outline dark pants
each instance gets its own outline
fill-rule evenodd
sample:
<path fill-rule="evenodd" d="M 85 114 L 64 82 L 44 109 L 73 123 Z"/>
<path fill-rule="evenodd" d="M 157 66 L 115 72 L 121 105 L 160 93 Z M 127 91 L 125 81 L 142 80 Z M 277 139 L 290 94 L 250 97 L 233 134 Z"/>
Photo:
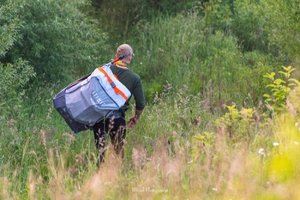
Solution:
<path fill-rule="evenodd" d="M 124 154 L 124 149 L 123 147 L 124 141 L 123 141 L 126 135 L 126 126 L 125 117 L 121 116 L 123 117 L 117 118 L 105 119 L 94 125 L 93 129 L 96 146 L 99 156 L 98 164 L 99 164 L 104 161 L 104 159 L 106 148 L 106 144 L 105 137 L 108 133 L 111 139 L 111 142 L 113 145 L 115 152 L 123 158 Z"/>

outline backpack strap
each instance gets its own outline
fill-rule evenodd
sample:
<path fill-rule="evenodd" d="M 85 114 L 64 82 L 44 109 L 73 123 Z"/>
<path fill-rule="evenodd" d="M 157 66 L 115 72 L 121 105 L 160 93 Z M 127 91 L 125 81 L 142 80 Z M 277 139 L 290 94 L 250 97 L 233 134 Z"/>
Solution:
<path fill-rule="evenodd" d="M 103 73 L 105 77 L 106 77 L 113 89 L 114 89 L 115 93 L 121 95 L 127 102 L 128 100 L 128 99 L 126 95 L 118 88 L 117 87 L 113 81 L 110 77 L 102 67 L 98 67 L 98 70 L 102 73 Z"/>

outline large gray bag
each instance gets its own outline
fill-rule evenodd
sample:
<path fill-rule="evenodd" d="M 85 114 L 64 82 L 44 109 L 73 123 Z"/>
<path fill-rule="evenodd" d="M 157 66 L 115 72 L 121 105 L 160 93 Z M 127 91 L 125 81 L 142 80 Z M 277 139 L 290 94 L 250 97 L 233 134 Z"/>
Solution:
<path fill-rule="evenodd" d="M 115 77 L 110 69 L 110 64 L 108 64 L 94 70 L 94 71 L 91 75 L 75 84 L 72 85 L 65 88 L 53 98 L 54 106 L 66 121 L 70 127 L 75 133 L 93 126 L 93 125 L 111 114 L 115 110 L 119 110 L 125 103 L 129 98 L 131 94 L 129 90 L 118 80 Z"/>

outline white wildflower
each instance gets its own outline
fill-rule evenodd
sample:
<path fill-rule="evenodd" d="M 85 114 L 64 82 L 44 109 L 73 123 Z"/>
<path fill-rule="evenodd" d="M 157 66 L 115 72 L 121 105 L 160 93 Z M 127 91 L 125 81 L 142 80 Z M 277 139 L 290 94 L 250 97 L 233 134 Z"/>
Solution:
<path fill-rule="evenodd" d="M 258 151 L 258 154 L 262 156 L 265 156 L 265 150 L 262 148 L 261 147 Z"/>
<path fill-rule="evenodd" d="M 279 143 L 277 142 L 273 142 L 273 146 L 275 147 L 279 146 Z"/>

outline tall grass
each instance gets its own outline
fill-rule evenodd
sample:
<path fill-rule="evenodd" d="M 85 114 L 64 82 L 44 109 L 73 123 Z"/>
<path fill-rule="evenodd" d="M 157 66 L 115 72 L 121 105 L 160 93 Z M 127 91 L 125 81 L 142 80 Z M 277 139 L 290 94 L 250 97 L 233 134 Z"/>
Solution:
<path fill-rule="evenodd" d="M 254 101 L 258 101 L 257 97 L 263 93 L 263 82 L 261 78 L 263 74 L 270 70 L 273 63 L 271 56 L 258 51 L 248 52 L 242 52 L 236 37 L 221 30 L 214 29 L 206 24 L 206 18 L 194 13 L 189 14 L 166 17 L 157 17 L 150 23 L 145 23 L 143 29 L 133 43 L 136 54 L 133 65 L 134 70 L 140 74 L 145 82 L 146 94 L 149 99 L 153 98 L 156 92 L 162 92 L 165 84 L 170 84 L 176 89 L 180 88 L 184 85 L 188 86 L 190 94 L 206 93 L 208 85 L 211 89 L 211 102 L 226 101 L 230 100 L 240 104 L 249 96 Z"/>
<path fill-rule="evenodd" d="M 299 197 L 297 190 L 299 183 L 299 171 L 298 156 L 300 145 L 298 108 L 299 91 L 292 94 L 289 100 L 289 112 L 278 115 L 275 119 L 263 122 L 249 140 L 239 140 L 232 143 L 227 129 L 216 126 L 215 122 L 218 116 L 211 114 L 203 99 L 198 96 L 186 96 L 183 88 L 177 95 L 165 94 L 165 97 L 156 98 L 156 103 L 147 108 L 136 129 L 129 129 L 126 140 L 126 154 L 124 160 L 120 160 L 113 152 L 112 148 L 108 149 L 106 162 L 96 169 L 96 152 L 92 136 L 88 131 L 75 136 L 70 134 L 66 126 L 56 113 L 51 113 L 49 122 L 45 120 L 43 126 L 37 127 L 34 131 L 25 133 L 12 127 L 6 126 L 2 133 L 8 146 L 1 146 L 2 161 L 0 186 L 2 199 L 97 199 L 101 198 L 110 199 L 266 199 L 295 199 Z M 20 140 L 18 144 L 12 145 L 8 140 Z M 54 121 L 56 128 L 52 130 L 49 128 Z M 249 124 L 250 131 L 253 125 Z M 32 126 L 35 122 L 27 124 Z M 239 130 L 234 133 L 239 135 Z"/>

